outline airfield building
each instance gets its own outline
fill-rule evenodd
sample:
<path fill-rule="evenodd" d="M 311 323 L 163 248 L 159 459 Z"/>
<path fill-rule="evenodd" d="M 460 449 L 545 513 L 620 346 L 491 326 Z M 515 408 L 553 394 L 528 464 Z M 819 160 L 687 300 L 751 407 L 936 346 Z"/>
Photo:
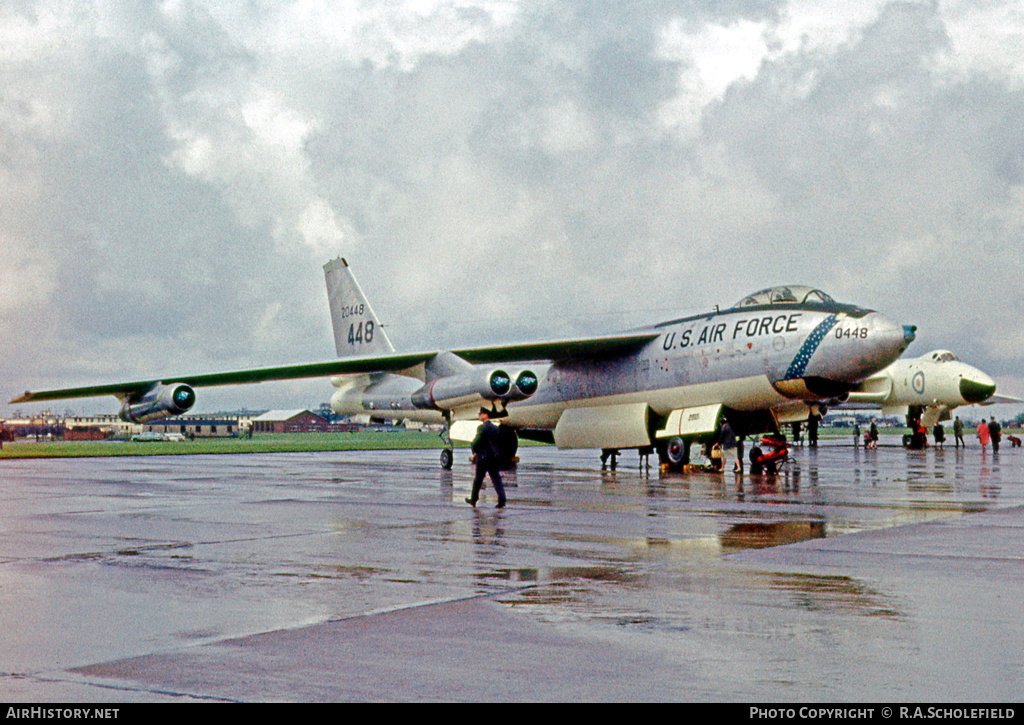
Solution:
<path fill-rule="evenodd" d="M 321 416 L 306 410 L 271 410 L 253 419 L 254 433 L 319 432 L 337 429 L 330 425 L 329 421 Z"/>

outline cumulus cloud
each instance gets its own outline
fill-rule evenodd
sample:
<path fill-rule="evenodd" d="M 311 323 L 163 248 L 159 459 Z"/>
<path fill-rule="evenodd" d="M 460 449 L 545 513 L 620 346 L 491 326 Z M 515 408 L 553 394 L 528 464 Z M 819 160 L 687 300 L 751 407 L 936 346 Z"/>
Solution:
<path fill-rule="evenodd" d="M 164 2 L 17 0 L 0 7 L 0 313 L 0 345 L 9 391 L 163 374 L 325 359 L 333 350 L 320 266 L 338 254 L 348 257 L 398 346 L 419 348 L 591 333 L 735 301 L 748 291 L 783 281 L 808 283 L 919 326 L 918 353 L 941 346 L 1007 380 L 1020 369 L 1018 329 L 1024 137 L 1021 129 L 1024 13 L 1015 3 L 786 0 L 685 3 L 651 0 L 637 3 L 491 0 Z M 314 405 L 330 391 L 319 382 L 216 391 L 210 404 Z"/>

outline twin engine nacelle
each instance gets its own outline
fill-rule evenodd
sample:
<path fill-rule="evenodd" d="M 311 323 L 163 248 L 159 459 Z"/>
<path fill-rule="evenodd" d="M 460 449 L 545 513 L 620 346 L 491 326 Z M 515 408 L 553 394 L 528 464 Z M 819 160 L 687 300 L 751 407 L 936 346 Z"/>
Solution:
<path fill-rule="evenodd" d="M 137 394 L 124 401 L 119 416 L 122 420 L 139 424 L 161 419 L 174 415 L 180 415 L 191 409 L 195 402 L 196 398 L 194 390 L 188 385 L 181 383 L 175 383 L 168 385 L 159 384 L 143 393 Z"/>
<path fill-rule="evenodd" d="M 538 387 L 538 378 L 531 370 L 522 370 L 515 372 L 514 376 L 501 369 L 481 369 L 468 373 L 443 377 L 426 384 L 410 396 L 413 404 L 416 408 L 450 410 L 485 401 L 502 401 L 506 402 L 526 399 L 535 393 Z"/>

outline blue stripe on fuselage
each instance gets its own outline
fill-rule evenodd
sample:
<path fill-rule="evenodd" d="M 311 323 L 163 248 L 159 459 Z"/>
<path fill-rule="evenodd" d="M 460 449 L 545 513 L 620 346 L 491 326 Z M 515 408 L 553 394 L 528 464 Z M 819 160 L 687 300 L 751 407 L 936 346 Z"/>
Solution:
<path fill-rule="evenodd" d="M 807 366 L 811 358 L 824 338 L 837 322 L 837 315 L 830 315 L 815 328 L 805 341 L 789 366 L 783 379 L 789 380 L 803 377 Z"/>

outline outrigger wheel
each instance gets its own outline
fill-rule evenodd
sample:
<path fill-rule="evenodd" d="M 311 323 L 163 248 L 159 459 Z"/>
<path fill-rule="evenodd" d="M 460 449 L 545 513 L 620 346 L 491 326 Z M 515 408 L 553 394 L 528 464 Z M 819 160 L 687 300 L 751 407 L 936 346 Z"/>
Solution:
<path fill-rule="evenodd" d="M 454 457 L 452 448 L 445 448 L 441 450 L 440 459 L 440 464 L 443 470 L 451 470 L 453 466 Z"/>
<path fill-rule="evenodd" d="M 450 436 L 451 422 L 451 417 L 450 412 L 446 411 L 443 414 L 445 427 L 441 435 L 444 445 L 440 455 L 440 465 L 443 470 L 451 470 L 453 466 L 454 458 L 453 444 Z"/>

